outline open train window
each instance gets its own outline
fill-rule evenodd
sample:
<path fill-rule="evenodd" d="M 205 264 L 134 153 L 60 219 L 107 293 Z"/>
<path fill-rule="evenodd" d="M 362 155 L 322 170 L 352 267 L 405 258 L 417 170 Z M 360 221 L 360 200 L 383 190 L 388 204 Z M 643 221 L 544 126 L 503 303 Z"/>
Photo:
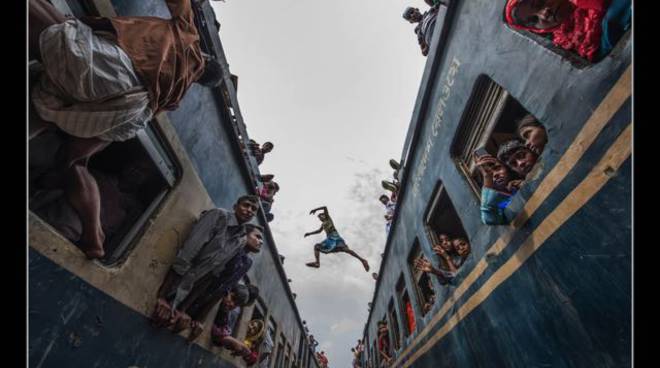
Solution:
<path fill-rule="evenodd" d="M 478 78 L 463 115 L 451 147 L 451 154 L 459 169 L 463 173 L 475 195 L 480 199 L 481 195 L 482 179 L 473 157 L 476 149 L 483 149 L 492 156 L 496 156 L 499 146 L 506 141 L 516 138 L 516 122 L 529 113 L 519 102 L 509 95 L 507 91 L 487 76 L 483 75 Z"/>
<path fill-rule="evenodd" d="M 554 19 L 564 24 L 555 31 L 543 33 L 533 32 L 540 17 L 534 14 L 533 3 L 526 11 L 530 15 L 525 15 L 522 8 L 523 2 L 519 2 L 517 7 L 512 8 L 511 13 L 507 15 L 509 8 L 505 5 L 503 13 L 503 21 L 506 26 L 514 31 L 519 33 L 568 60 L 574 67 L 581 68 L 600 61 L 622 47 L 626 39 L 630 37 L 631 13 L 631 0 L 618 0 L 607 2 L 601 2 L 608 4 L 605 11 L 599 15 L 597 10 L 580 9 L 572 14 L 573 10 L 568 10 L 566 16 L 556 9 L 569 9 L 569 0 L 564 0 L 565 4 L 554 5 L 555 9 Z M 585 56 L 579 54 L 575 49 L 577 43 L 586 50 L 595 50 L 591 63 Z M 590 46 L 584 44 L 589 42 L 589 37 L 584 36 L 594 33 L 599 35 Z M 562 40 L 559 44 L 569 44 L 572 50 L 566 50 L 561 46 L 554 43 L 553 39 Z M 516 25 L 520 23 L 521 27 L 511 26 L 507 20 L 507 16 L 512 16 Z M 544 6 L 542 1 L 535 10 L 539 12 Z M 557 38 L 552 32 L 560 32 Z M 508 4 L 510 0 L 504 0 L 503 4 Z"/>
<path fill-rule="evenodd" d="M 394 305 L 394 299 L 391 299 L 388 306 L 388 313 L 391 336 L 393 336 L 393 346 L 394 350 L 399 350 L 401 346 L 400 339 L 400 331 L 397 317 Z"/>
<path fill-rule="evenodd" d="M 403 313 L 401 320 L 404 321 L 404 327 L 403 329 L 405 337 L 409 336 L 415 331 L 416 323 L 414 311 L 411 300 L 407 291 L 403 275 L 402 273 L 396 285 L 396 291 L 397 297 L 399 304 L 399 310 L 402 315 Z"/>
<path fill-rule="evenodd" d="M 174 186 L 181 172 L 157 127 L 152 122 L 146 129 L 139 132 L 136 137 L 123 142 L 114 142 L 91 158 L 87 168 L 98 184 L 101 200 L 101 223 L 105 236 L 105 256 L 101 261 L 107 265 L 113 265 L 126 257 L 148 225 L 148 221 L 168 193 Z M 78 244 L 82 230 L 80 217 L 66 199 L 59 172 L 56 168 L 56 162 L 66 138 L 61 131 L 47 131 L 32 138 L 29 143 L 29 209 L 75 244 Z"/>
<path fill-rule="evenodd" d="M 441 181 L 436 186 L 432 200 L 428 207 L 424 218 L 424 222 L 427 233 L 432 244 L 438 244 L 440 241 L 440 236 L 444 234 L 448 236 L 452 239 L 457 238 L 468 238 L 460 219 Z M 413 246 L 413 251 L 416 249 Z M 416 245 L 419 246 L 418 242 Z"/>
<path fill-rule="evenodd" d="M 422 316 L 424 316 L 431 308 L 435 303 L 436 294 L 428 274 L 416 269 L 414 264 L 416 259 L 425 258 L 420 246 L 418 238 L 416 239 L 407 260 L 408 262 L 408 266 L 415 284 L 415 289 L 419 305 L 422 306 Z"/>

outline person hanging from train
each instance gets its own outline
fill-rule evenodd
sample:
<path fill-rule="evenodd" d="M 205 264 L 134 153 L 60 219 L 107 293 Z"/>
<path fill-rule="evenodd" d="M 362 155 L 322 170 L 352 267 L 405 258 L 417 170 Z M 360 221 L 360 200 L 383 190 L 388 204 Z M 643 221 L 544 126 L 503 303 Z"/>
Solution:
<path fill-rule="evenodd" d="M 240 316 L 242 308 L 252 304 L 258 297 L 258 288 L 253 285 L 234 285 L 221 300 L 213 325 L 211 332 L 211 337 L 213 344 L 226 348 L 231 351 L 233 356 L 241 356 L 248 366 L 255 364 L 258 360 L 258 352 L 252 349 L 252 342 L 248 343 L 235 338 L 232 335 Z"/>
<path fill-rule="evenodd" d="M 440 268 L 435 268 L 429 260 L 422 257 L 415 260 L 415 268 L 423 272 L 431 273 L 437 276 L 441 284 L 445 284 L 456 276 L 460 268 L 471 251 L 470 243 L 465 238 L 456 238 L 452 239 L 446 234 L 440 234 L 438 237 L 439 242 L 431 248 L 440 260 Z"/>
<path fill-rule="evenodd" d="M 378 331 L 377 329 L 378 337 L 378 352 L 380 359 L 379 358 L 380 363 L 379 367 L 389 367 L 392 362 L 392 360 L 388 330 L 388 325 L 386 320 L 382 320 L 378 322 Z"/>
<path fill-rule="evenodd" d="M 167 326 L 176 322 L 178 318 L 187 318 L 184 313 L 189 305 L 219 277 L 225 269 L 232 270 L 230 281 L 237 282 L 251 265 L 251 260 L 245 256 L 245 251 L 259 251 L 262 242 L 260 232 L 249 238 L 245 225 L 253 219 L 258 207 L 258 196 L 244 195 L 237 200 L 232 211 L 220 208 L 204 211 L 189 233 L 158 291 L 158 295 L 152 318 L 155 326 Z"/>
<path fill-rule="evenodd" d="M 273 180 L 274 176 L 275 175 L 269 174 L 267 175 L 261 175 L 259 178 L 261 183 L 260 187 L 256 188 L 258 194 L 260 198 L 262 207 L 263 207 L 265 212 L 266 218 L 268 222 L 272 221 L 274 217 L 271 211 L 273 201 L 274 203 L 274 198 L 275 194 L 280 190 L 279 185 Z"/>
<path fill-rule="evenodd" d="M 554 45 L 573 52 L 591 62 L 599 61 L 611 51 L 615 44 L 631 26 L 631 0 L 508 0 L 505 9 L 505 20 L 512 28 L 550 36 Z"/>
<path fill-rule="evenodd" d="M 263 227 L 248 222 L 245 226 L 245 238 L 240 240 L 244 245 L 223 268 L 219 273 L 209 273 L 194 285 L 192 290 L 180 305 L 173 311 L 173 315 L 169 322 L 170 325 L 174 325 L 173 332 L 178 333 L 191 327 L 188 340 L 192 342 L 203 332 L 206 318 L 214 306 L 223 299 L 230 288 L 236 285 L 246 275 L 253 263 L 249 255 L 260 251 L 263 240 Z"/>
<path fill-rule="evenodd" d="M 548 140 L 545 128 L 533 115 L 527 114 L 517 122 L 517 133 L 520 139 L 524 141 L 526 146 L 532 151 L 538 155 L 542 153 Z"/>
<path fill-rule="evenodd" d="M 394 212 L 396 207 L 396 203 L 391 200 L 387 195 L 381 195 L 379 198 L 380 201 L 385 207 L 386 212 L 384 216 L 386 223 L 386 234 L 388 234 L 390 230 L 392 221 L 393 220 Z"/>
<path fill-rule="evenodd" d="M 249 139 L 249 148 L 250 152 L 257 162 L 258 166 L 262 164 L 264 160 L 265 154 L 270 153 L 274 147 L 273 142 L 266 142 L 261 145 L 252 139 Z"/>
<path fill-rule="evenodd" d="M 393 180 L 389 181 L 390 180 L 382 180 L 381 184 L 384 189 L 390 191 L 391 193 L 389 198 L 392 202 L 396 203 L 399 190 L 400 186 L 399 179 L 399 172 L 401 168 L 400 163 L 393 159 L 389 159 L 389 164 L 392 169 L 394 169 L 393 175 Z"/>
<path fill-rule="evenodd" d="M 270 335 L 267 331 L 264 321 L 259 319 L 249 321 L 245 340 L 243 341 L 244 345 L 252 351 L 252 354 L 257 356 L 258 366 L 260 368 L 269 368 L 270 358 L 274 344 Z"/>
<path fill-rule="evenodd" d="M 318 230 L 310 232 L 304 234 L 304 237 L 325 231 L 327 236 L 324 241 L 315 245 L 314 248 L 315 261 L 313 262 L 306 263 L 307 267 L 320 268 L 320 254 L 321 252 L 325 254 L 341 252 L 346 253 L 354 257 L 360 261 L 367 272 L 369 271 L 369 265 L 367 260 L 358 255 L 355 251 L 351 250 L 337 231 L 333 222 L 330 217 L 326 206 L 322 206 L 310 211 L 310 215 L 314 214 L 320 210 L 324 211 L 317 216 L 321 222 L 321 226 Z"/>
<path fill-rule="evenodd" d="M 190 0 L 165 0 L 173 18 L 165 19 L 153 17 L 87 17 L 83 19 L 67 18 L 46 0 L 29 0 L 29 54 L 40 61 L 45 70 L 31 92 L 31 101 L 39 117 L 45 122 L 39 130 L 43 131 L 53 124 L 68 136 L 62 151 L 58 155 L 58 165 L 63 174 L 62 184 L 68 201 L 84 222 L 80 243 L 88 259 L 101 258 L 105 255 L 104 244 L 105 238 L 100 219 L 100 196 L 97 182 L 87 169 L 89 159 L 112 143 L 130 139 L 146 127 L 147 122 L 162 111 L 174 110 L 194 82 L 207 86 L 216 86 L 222 78 L 221 65 L 202 53 L 198 32 L 195 26 Z"/>
<path fill-rule="evenodd" d="M 439 4 L 431 5 L 430 9 L 422 14 L 418 8 L 412 7 L 407 7 L 402 16 L 406 20 L 410 23 L 413 24 L 417 23 L 414 31 L 417 36 L 418 42 L 423 56 L 427 56 L 428 54 L 432 39 L 434 29 L 438 12 Z"/>

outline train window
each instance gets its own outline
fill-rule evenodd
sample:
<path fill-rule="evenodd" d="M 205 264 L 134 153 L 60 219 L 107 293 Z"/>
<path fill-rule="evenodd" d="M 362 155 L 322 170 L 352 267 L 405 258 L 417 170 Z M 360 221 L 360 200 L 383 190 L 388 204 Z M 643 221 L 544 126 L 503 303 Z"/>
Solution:
<path fill-rule="evenodd" d="M 113 142 L 106 148 L 92 157 L 88 165 L 89 171 L 98 184 L 101 201 L 101 224 L 105 237 L 104 247 L 105 256 L 101 261 L 107 265 L 113 265 L 126 257 L 148 225 L 148 221 L 173 187 L 180 173 L 162 135 L 152 122 L 148 128 L 138 133 L 136 137 L 122 142 Z M 60 156 L 66 138 L 64 133 L 57 131 L 45 131 L 32 138 L 29 145 L 29 209 L 77 246 L 82 232 L 81 219 L 66 198 L 56 161 Z"/>
<path fill-rule="evenodd" d="M 488 153 L 495 156 L 497 152 L 497 143 L 515 135 L 515 126 L 511 129 L 501 129 L 513 127 L 509 126 L 499 126 L 500 129 L 495 130 L 496 123 L 502 115 L 509 100 L 513 100 L 505 90 L 491 79 L 483 75 L 478 78 L 458 128 L 451 150 L 451 154 L 457 164 L 460 171 L 466 176 L 473 191 L 479 198 L 481 191 L 481 178 L 473 158 L 473 154 L 476 149 L 484 147 Z"/>
<path fill-rule="evenodd" d="M 405 337 L 410 336 L 415 330 L 416 325 L 415 316 L 411 300 L 408 293 L 407 289 L 406 291 L 405 281 L 402 273 L 396 285 L 396 291 L 397 297 L 399 304 L 399 312 L 404 315 L 401 319 L 404 323 L 404 331 Z"/>
<path fill-rule="evenodd" d="M 394 305 L 394 299 L 392 298 L 388 306 L 388 313 L 389 321 L 391 336 L 393 336 L 393 346 L 394 350 L 399 350 L 401 345 L 400 342 L 400 333 L 398 321 Z"/>
<path fill-rule="evenodd" d="M 467 236 L 459 217 L 441 181 L 436 186 L 432 199 L 426 212 L 424 223 L 427 233 L 432 244 L 439 244 L 444 234 L 452 238 L 466 238 Z"/>
<path fill-rule="evenodd" d="M 542 124 L 505 90 L 491 79 L 483 75 L 478 78 L 451 147 L 451 153 L 459 169 L 463 173 L 475 195 L 482 201 L 482 221 L 487 224 L 498 225 L 506 223 L 503 211 L 535 165 L 547 142 L 547 133 Z M 481 168 L 476 165 L 477 157 L 486 157 Z M 483 182 L 482 175 L 486 175 L 487 184 Z"/>
<path fill-rule="evenodd" d="M 414 281 L 417 298 L 420 306 L 422 306 L 422 316 L 424 316 L 432 307 L 435 303 L 436 298 L 436 294 L 428 274 L 418 270 L 415 266 L 415 261 L 420 258 L 425 258 L 422 252 L 418 239 L 416 239 L 414 244 L 408 257 L 408 266 Z"/>
<path fill-rule="evenodd" d="M 530 23 L 524 24 L 526 20 L 516 15 L 516 7 L 509 13 L 509 7 L 505 5 L 503 22 L 511 29 L 529 38 L 546 48 L 560 55 L 574 66 L 578 68 L 582 68 L 592 63 L 597 63 L 622 45 L 630 35 L 631 15 L 631 0 L 619 0 L 610 2 L 605 12 L 598 16 L 597 10 L 590 10 L 589 17 L 585 19 L 585 9 L 579 9 L 578 13 L 563 15 L 568 22 L 562 20 L 564 26 L 558 27 L 554 30 L 541 33 L 535 29 L 534 18 L 538 21 L 538 16 L 532 15 L 534 10 L 530 9 L 531 13 L 529 17 Z M 584 37 L 591 34 L 599 34 L 599 37 Z M 505 0 L 505 4 L 511 1 Z M 578 43 L 574 41 L 580 39 Z"/>

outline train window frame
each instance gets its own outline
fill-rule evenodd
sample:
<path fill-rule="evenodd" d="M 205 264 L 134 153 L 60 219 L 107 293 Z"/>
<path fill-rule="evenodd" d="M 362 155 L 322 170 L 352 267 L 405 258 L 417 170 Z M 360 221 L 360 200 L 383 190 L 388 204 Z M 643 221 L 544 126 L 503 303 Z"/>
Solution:
<path fill-rule="evenodd" d="M 411 278 L 413 282 L 418 305 L 420 306 L 421 318 L 423 319 L 437 302 L 437 292 L 432 284 L 432 280 L 428 273 L 417 270 L 414 265 L 415 260 L 421 257 L 431 260 L 431 258 L 426 256 L 421 247 L 420 240 L 416 238 L 407 258 L 407 263 Z M 429 285 L 430 290 L 433 294 L 434 299 L 432 303 L 430 302 L 431 296 L 427 297 L 427 293 L 421 288 L 423 288 L 420 284 L 424 278 Z M 426 303 L 430 303 L 432 308 L 427 311 L 423 310 Z"/>
<path fill-rule="evenodd" d="M 391 334 L 394 338 L 390 337 L 393 343 L 393 351 L 398 351 L 402 348 L 402 344 L 399 324 L 398 321 L 398 315 L 396 309 L 394 305 L 394 298 L 393 296 L 388 304 L 387 314 L 389 321 L 390 330 Z"/>
<path fill-rule="evenodd" d="M 439 243 L 439 234 L 444 233 L 453 238 L 463 238 L 468 239 L 468 235 L 464 227 L 460 217 L 442 181 L 438 181 L 434 189 L 433 194 L 424 215 L 424 226 L 428 238 L 432 245 Z M 438 224 L 449 224 L 445 227 L 440 227 L 435 225 Z M 438 295 L 436 293 L 436 302 Z"/>
<path fill-rule="evenodd" d="M 106 267 L 119 267 L 130 255 L 147 231 L 153 225 L 150 220 L 156 216 L 168 196 L 175 190 L 183 175 L 183 168 L 159 125 L 158 118 L 154 118 L 147 125 L 145 129 L 138 131 L 135 137 L 123 142 L 114 142 L 102 151 L 94 155 L 90 160 L 88 167 L 93 170 L 99 163 L 102 167 L 104 162 L 108 162 L 109 153 L 119 148 L 113 144 L 127 144 L 134 145 L 136 150 L 135 154 L 143 155 L 144 159 L 152 166 L 154 176 L 151 176 L 145 180 L 159 181 L 154 194 L 150 196 L 142 211 L 133 219 L 132 223 L 126 222 L 130 219 L 125 219 L 111 239 L 106 238 L 104 245 L 107 254 L 98 262 Z M 29 137 L 29 142 L 38 139 L 43 134 L 63 135 L 56 129 Z M 39 210 L 29 210 L 50 226 L 50 222 L 38 214 Z M 63 235 L 60 231 L 53 227 L 53 231 Z M 74 247 L 80 248 L 67 239 Z"/>
<path fill-rule="evenodd" d="M 503 86 L 486 74 L 482 74 L 477 77 L 459 123 L 450 148 L 450 154 L 458 170 L 466 180 L 471 190 L 478 200 L 481 200 L 482 183 L 480 174 L 474 162 L 473 151 L 479 148 L 485 148 L 489 154 L 496 156 L 498 146 L 505 141 L 518 138 L 516 134 L 516 121 L 531 112 L 509 93 Z"/>
<path fill-rule="evenodd" d="M 403 273 L 402 272 L 396 284 L 395 290 L 396 290 L 397 301 L 399 305 L 399 314 L 401 315 L 401 319 L 404 323 L 404 328 L 401 330 L 404 331 L 403 338 L 404 336 L 404 341 L 415 333 L 418 325 L 417 317 L 415 314 L 413 302 L 410 297 Z M 408 317 L 406 305 L 406 298 L 409 301 L 413 310 L 413 321 L 414 327 L 412 330 L 410 327 L 410 321 Z"/>
<path fill-rule="evenodd" d="M 532 41 L 536 44 L 548 50 L 566 60 L 576 69 L 585 69 L 599 64 L 610 56 L 615 57 L 618 55 L 618 50 L 622 49 L 627 43 L 630 38 L 632 30 L 632 22 L 630 29 L 623 33 L 620 38 L 616 42 L 610 52 L 602 57 L 602 58 L 592 62 L 574 52 L 562 48 L 553 44 L 551 34 L 543 35 L 526 30 L 516 29 L 507 23 L 505 15 L 506 0 L 504 0 L 501 15 L 502 13 L 502 21 L 506 28 Z"/>

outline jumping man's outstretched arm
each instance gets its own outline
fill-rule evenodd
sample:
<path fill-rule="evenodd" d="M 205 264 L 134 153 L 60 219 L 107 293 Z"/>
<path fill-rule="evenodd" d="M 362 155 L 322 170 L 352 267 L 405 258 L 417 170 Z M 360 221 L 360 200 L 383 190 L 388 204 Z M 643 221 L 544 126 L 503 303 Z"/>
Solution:
<path fill-rule="evenodd" d="M 315 212 L 319 210 L 323 210 L 325 215 L 327 216 L 328 215 L 328 211 L 326 206 L 322 206 L 317 208 L 316 208 L 310 211 L 310 214 L 314 214 Z"/>
<path fill-rule="evenodd" d="M 323 230 L 323 226 L 321 226 L 318 230 L 306 233 L 305 233 L 304 237 L 308 237 L 306 236 L 317 234 L 322 232 Z"/>

